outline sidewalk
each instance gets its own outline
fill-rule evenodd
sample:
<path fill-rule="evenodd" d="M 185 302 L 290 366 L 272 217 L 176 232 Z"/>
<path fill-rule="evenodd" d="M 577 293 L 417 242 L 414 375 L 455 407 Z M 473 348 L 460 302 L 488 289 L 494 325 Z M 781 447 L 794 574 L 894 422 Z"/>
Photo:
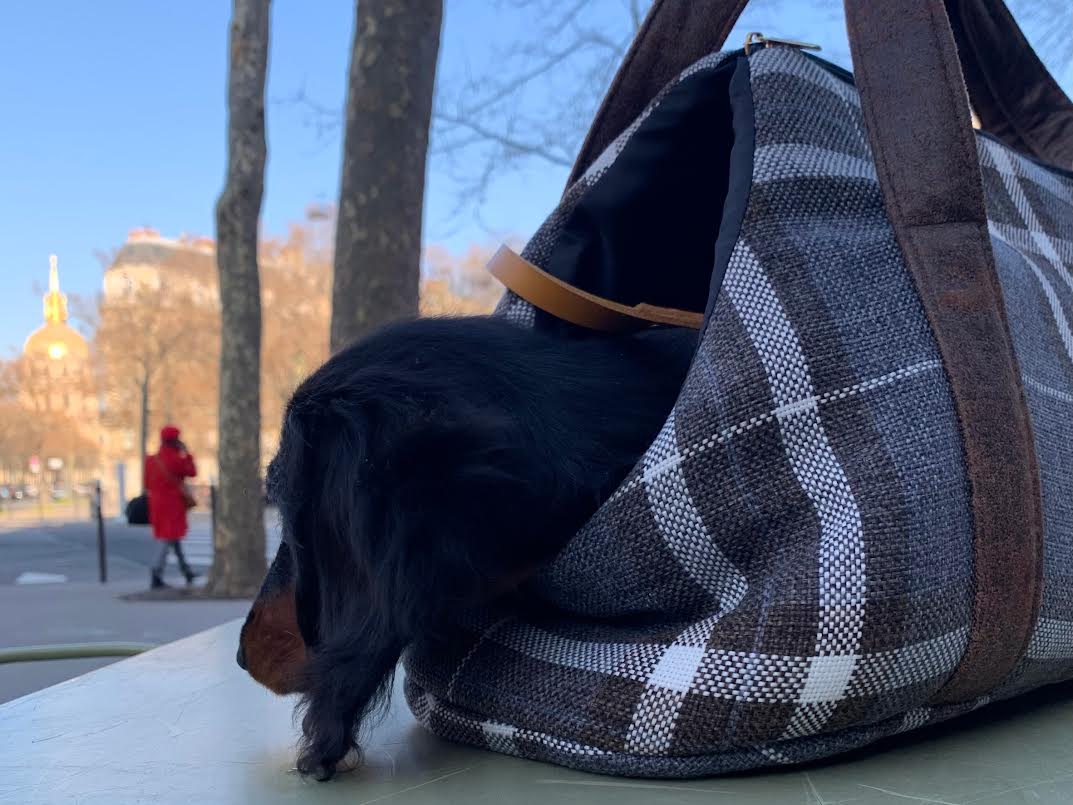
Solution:
<path fill-rule="evenodd" d="M 159 644 L 172 641 L 235 618 L 244 617 L 248 609 L 248 601 L 191 600 L 176 602 L 127 603 L 116 596 L 145 589 L 145 580 L 102 585 L 93 583 L 50 584 L 26 586 L 0 585 L 0 647 L 49 643 L 127 641 Z M 0 665 L 0 702 L 10 700 L 114 662 L 116 657 L 96 660 L 56 661 Z"/>
<path fill-rule="evenodd" d="M 187 598 L 176 601 L 124 601 L 120 597 L 148 589 L 149 568 L 159 549 L 148 528 L 129 526 L 123 521 L 108 520 L 106 526 L 109 584 L 97 583 L 96 523 L 79 521 L 54 524 L 37 522 L 6 528 L 0 523 L 0 648 L 20 645 L 124 641 L 163 644 L 247 614 L 248 602 Z M 89 660 L 56 661 L 0 665 L 0 703 L 115 662 L 115 658 Z M 206 574 L 212 561 L 211 524 L 207 513 L 195 512 L 191 518 L 191 531 L 184 545 L 191 563 L 199 573 Z M 268 557 L 273 556 L 279 541 L 275 513 L 266 514 Z M 182 583 L 176 570 L 170 566 L 165 576 L 171 582 Z"/>

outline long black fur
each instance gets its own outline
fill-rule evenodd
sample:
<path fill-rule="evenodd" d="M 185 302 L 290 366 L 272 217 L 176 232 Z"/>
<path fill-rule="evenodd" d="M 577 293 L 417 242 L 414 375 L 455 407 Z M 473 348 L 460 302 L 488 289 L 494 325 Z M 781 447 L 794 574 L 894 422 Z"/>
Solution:
<path fill-rule="evenodd" d="M 492 598 L 522 576 L 551 559 L 627 474 L 659 430 L 673 404 L 692 357 L 695 332 L 656 329 L 625 337 L 596 336 L 569 341 L 489 318 L 422 319 L 390 327 L 338 353 L 301 385 L 287 407 L 279 451 L 269 470 L 269 495 L 278 505 L 296 569 L 296 606 L 301 634 L 311 656 L 304 686 L 300 772 L 327 779 L 354 744 L 361 725 L 385 702 L 400 653 L 417 635 L 433 634 L 455 610 Z"/>

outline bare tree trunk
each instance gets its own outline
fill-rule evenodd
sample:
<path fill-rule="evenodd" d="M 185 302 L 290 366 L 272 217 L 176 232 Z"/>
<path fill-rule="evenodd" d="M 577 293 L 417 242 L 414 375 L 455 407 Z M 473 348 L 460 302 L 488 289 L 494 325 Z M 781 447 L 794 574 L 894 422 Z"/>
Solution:
<path fill-rule="evenodd" d="M 210 594 L 225 596 L 248 596 L 255 593 L 265 572 L 265 543 L 260 446 L 260 358 L 261 324 L 260 287 L 257 253 L 258 222 L 262 200 L 266 156 L 264 97 L 269 35 L 269 0 L 234 0 L 230 33 L 228 99 L 228 161 L 226 185 L 216 206 L 217 254 L 222 322 L 220 363 L 219 454 L 220 473 L 214 563 L 208 586 Z"/>
<path fill-rule="evenodd" d="M 424 181 L 434 83 L 442 17 L 442 0 L 361 0 L 357 4 L 346 111 L 346 125 L 334 261 L 331 331 L 331 348 L 334 352 L 388 321 L 417 315 Z"/>

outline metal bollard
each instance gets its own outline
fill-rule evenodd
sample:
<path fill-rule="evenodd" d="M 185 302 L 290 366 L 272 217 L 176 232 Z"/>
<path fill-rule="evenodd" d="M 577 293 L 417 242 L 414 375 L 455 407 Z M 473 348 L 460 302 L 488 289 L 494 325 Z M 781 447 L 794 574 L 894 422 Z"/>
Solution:
<path fill-rule="evenodd" d="M 102 507 L 102 489 L 99 479 L 96 483 L 96 502 L 95 502 L 97 526 L 97 541 L 99 572 L 99 577 L 100 583 L 105 584 L 107 580 L 106 549 L 104 523 Z"/>

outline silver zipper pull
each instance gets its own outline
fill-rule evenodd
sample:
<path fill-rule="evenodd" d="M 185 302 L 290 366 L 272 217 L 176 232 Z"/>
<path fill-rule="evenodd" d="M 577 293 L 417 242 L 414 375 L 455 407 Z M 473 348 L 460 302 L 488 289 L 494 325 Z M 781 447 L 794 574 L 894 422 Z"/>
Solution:
<path fill-rule="evenodd" d="M 761 45 L 766 48 L 774 46 L 785 46 L 803 50 L 810 50 L 819 51 L 823 48 L 817 44 L 782 38 L 768 37 L 759 32 L 751 32 L 747 34 L 744 46 L 744 52 L 747 57 L 750 53 L 753 46 Z"/>

